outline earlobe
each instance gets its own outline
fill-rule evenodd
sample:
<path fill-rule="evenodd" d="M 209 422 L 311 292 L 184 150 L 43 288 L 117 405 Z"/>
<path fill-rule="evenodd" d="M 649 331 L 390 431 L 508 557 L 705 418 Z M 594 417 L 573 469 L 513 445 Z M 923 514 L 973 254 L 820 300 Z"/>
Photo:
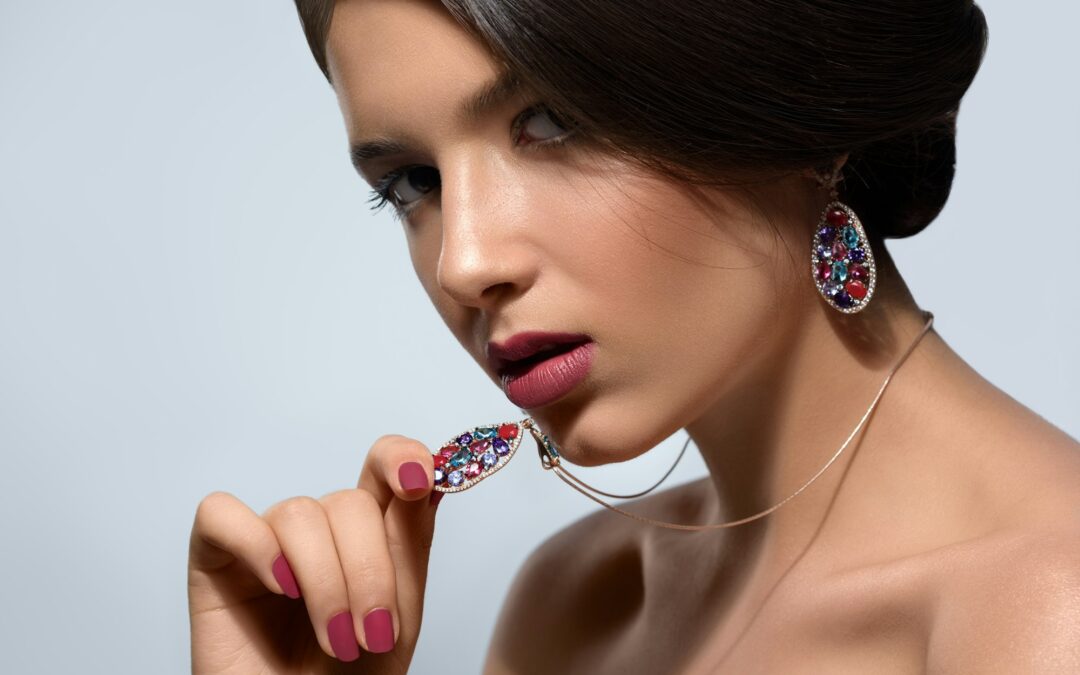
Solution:
<path fill-rule="evenodd" d="M 832 199 L 836 199 L 837 185 L 842 179 L 842 170 L 849 160 L 850 153 L 843 153 L 843 154 L 815 168 L 806 169 L 803 173 L 805 177 L 815 180 L 819 187 L 829 190 Z"/>

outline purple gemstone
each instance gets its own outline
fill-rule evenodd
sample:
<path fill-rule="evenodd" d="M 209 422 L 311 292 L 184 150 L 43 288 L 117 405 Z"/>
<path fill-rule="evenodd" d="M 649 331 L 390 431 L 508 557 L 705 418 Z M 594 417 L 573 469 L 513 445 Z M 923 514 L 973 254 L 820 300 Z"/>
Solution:
<path fill-rule="evenodd" d="M 833 298 L 837 305 L 843 308 L 847 308 L 851 307 L 854 303 L 852 297 L 845 291 L 841 291 Z"/>
<path fill-rule="evenodd" d="M 501 438 L 493 438 L 492 441 L 492 446 L 495 451 L 498 455 L 506 455 L 510 450 L 509 446 L 507 442 Z"/>
<path fill-rule="evenodd" d="M 818 236 L 823 243 L 831 243 L 836 234 L 836 228 L 830 225 L 824 225 L 818 231 Z"/>
<path fill-rule="evenodd" d="M 848 257 L 851 261 L 856 262 L 861 262 L 864 258 L 864 250 L 857 248 L 851 249 L 848 253 Z"/>
<path fill-rule="evenodd" d="M 831 259 L 831 246 L 824 244 L 819 244 L 816 250 L 818 259 Z"/>
<path fill-rule="evenodd" d="M 444 471 L 441 467 L 434 469 L 434 483 L 440 483 L 444 481 L 446 476 Z"/>
<path fill-rule="evenodd" d="M 470 433 L 465 433 L 457 438 L 456 441 L 459 445 L 468 446 L 472 441 L 472 437 Z"/>

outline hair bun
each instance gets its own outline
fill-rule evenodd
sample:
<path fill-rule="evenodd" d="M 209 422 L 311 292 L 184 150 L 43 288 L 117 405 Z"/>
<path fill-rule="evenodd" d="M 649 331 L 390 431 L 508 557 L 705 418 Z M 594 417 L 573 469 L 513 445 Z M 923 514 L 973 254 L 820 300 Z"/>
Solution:
<path fill-rule="evenodd" d="M 960 28 L 935 56 L 940 60 L 936 68 L 928 69 L 927 88 L 932 90 L 923 111 L 928 121 L 902 133 L 853 148 L 848 162 L 843 169 L 842 197 L 860 214 L 876 238 L 899 238 L 911 236 L 923 230 L 942 210 L 950 193 L 956 166 L 956 123 L 960 102 L 979 69 L 988 42 L 988 29 L 983 12 L 974 3 L 967 6 Z"/>

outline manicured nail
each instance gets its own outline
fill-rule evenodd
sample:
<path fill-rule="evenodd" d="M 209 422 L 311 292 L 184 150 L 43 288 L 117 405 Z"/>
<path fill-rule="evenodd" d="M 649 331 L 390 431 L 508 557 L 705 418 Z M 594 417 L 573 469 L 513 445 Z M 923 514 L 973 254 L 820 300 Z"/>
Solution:
<path fill-rule="evenodd" d="M 390 651 L 394 645 L 394 638 L 392 617 L 388 609 L 378 608 L 368 612 L 364 618 L 363 623 L 367 646 L 367 650 L 374 653 L 380 653 Z"/>
<path fill-rule="evenodd" d="M 283 554 L 279 554 L 272 563 L 272 573 L 286 595 L 291 598 L 296 599 L 300 597 L 300 593 L 297 582 L 289 564 Z"/>
<path fill-rule="evenodd" d="M 433 490 L 429 497 L 429 504 L 433 507 L 437 505 L 443 497 L 444 493 L 440 491 Z"/>
<path fill-rule="evenodd" d="M 356 640 L 351 612 L 344 611 L 331 618 L 328 624 L 328 635 L 331 646 L 338 659 L 347 662 L 355 660 L 360 656 L 359 644 Z"/>
<path fill-rule="evenodd" d="M 404 490 L 409 491 L 428 488 L 428 482 L 427 473 L 421 464 L 414 461 L 402 463 L 398 470 L 400 484 Z"/>

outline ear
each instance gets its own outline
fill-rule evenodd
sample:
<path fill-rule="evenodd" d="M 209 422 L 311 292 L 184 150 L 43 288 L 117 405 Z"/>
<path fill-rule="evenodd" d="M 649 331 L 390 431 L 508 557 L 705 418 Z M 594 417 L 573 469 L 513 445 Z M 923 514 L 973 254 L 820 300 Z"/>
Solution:
<path fill-rule="evenodd" d="M 841 179 L 841 169 L 846 165 L 851 153 L 843 153 L 843 154 L 824 164 L 818 167 L 807 168 L 802 173 L 805 177 L 816 182 L 819 187 L 826 190 L 832 189 Z"/>

